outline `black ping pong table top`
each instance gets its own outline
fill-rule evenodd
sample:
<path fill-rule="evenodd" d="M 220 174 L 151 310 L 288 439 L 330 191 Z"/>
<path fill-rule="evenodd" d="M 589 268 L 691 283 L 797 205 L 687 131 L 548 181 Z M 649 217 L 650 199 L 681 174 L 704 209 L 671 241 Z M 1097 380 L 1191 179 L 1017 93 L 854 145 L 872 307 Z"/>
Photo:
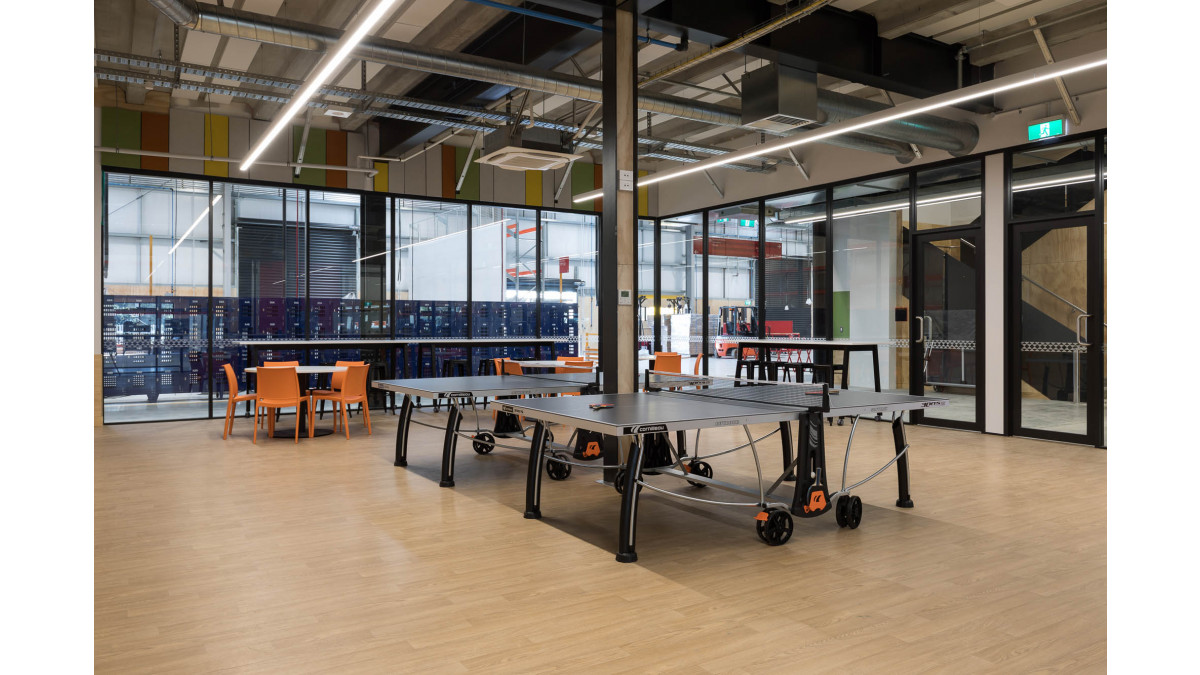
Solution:
<path fill-rule="evenodd" d="M 378 380 L 372 383 L 373 388 L 429 398 L 465 398 L 475 396 L 508 396 L 580 392 L 597 381 L 597 375 L 592 373 L 562 373 L 539 375 L 484 375 L 449 377 Z"/>

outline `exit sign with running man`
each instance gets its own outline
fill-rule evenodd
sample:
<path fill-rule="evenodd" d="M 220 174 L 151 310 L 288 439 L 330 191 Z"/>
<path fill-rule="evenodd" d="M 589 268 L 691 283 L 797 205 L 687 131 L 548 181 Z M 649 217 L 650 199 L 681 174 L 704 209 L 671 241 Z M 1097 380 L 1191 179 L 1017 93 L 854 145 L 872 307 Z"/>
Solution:
<path fill-rule="evenodd" d="M 1061 136 L 1065 134 L 1065 122 L 1061 117 L 1056 119 L 1048 120 L 1028 126 L 1028 141 L 1034 141 Z"/>

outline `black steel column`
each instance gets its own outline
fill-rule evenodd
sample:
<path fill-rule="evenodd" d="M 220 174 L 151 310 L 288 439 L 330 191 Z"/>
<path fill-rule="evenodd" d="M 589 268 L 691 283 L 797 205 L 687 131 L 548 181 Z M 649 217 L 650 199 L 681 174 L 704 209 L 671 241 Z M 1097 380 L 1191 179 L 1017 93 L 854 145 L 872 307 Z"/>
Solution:
<path fill-rule="evenodd" d="M 653 243 L 653 277 L 654 281 L 653 298 L 654 305 L 653 340 L 653 351 L 663 351 L 662 342 L 661 297 L 661 219 L 655 218 L 654 222 Z"/>
<path fill-rule="evenodd" d="M 701 309 L 702 325 L 702 335 L 700 355 L 698 356 L 702 361 L 702 374 L 709 375 L 709 366 L 707 357 L 710 336 L 708 327 L 709 285 L 709 210 L 701 211 L 702 255 Z"/>
<path fill-rule="evenodd" d="M 214 231 L 213 224 L 215 206 L 213 202 L 213 182 L 209 180 L 208 206 L 208 300 L 206 312 L 207 336 L 208 346 L 207 350 L 208 360 L 207 376 L 209 407 L 209 418 L 213 417 L 214 409 L 213 392 L 214 386 L 214 349 L 215 329 L 213 322 L 213 240 Z M 237 393 L 232 391 L 228 393 L 231 398 Z"/>
<path fill-rule="evenodd" d="M 756 336 L 760 339 L 766 339 L 765 319 L 766 315 L 766 286 L 765 282 L 766 260 L 766 217 L 765 200 L 759 199 L 758 204 L 758 244 L 755 295 L 755 301 L 756 307 L 754 312 L 757 323 L 757 331 Z M 740 358 L 740 354 L 736 356 Z"/>

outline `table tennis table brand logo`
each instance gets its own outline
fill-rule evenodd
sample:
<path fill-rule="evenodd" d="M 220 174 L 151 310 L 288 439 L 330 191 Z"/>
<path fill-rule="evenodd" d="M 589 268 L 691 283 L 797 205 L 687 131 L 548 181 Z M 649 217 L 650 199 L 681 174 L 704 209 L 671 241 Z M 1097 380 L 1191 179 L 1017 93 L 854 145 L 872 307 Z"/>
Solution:
<path fill-rule="evenodd" d="M 516 413 L 517 409 L 511 405 L 501 405 L 500 410 L 505 413 Z"/>
<path fill-rule="evenodd" d="M 715 426 L 719 427 L 730 426 L 737 426 L 741 425 L 741 420 L 723 420 L 716 422 Z"/>
<path fill-rule="evenodd" d="M 473 396 L 472 392 L 442 392 L 437 395 L 441 398 L 468 398 Z"/>
<path fill-rule="evenodd" d="M 646 425 L 642 425 L 632 426 L 627 428 L 627 434 L 641 434 L 661 432 L 667 431 L 667 426 L 664 424 L 650 424 Z"/>

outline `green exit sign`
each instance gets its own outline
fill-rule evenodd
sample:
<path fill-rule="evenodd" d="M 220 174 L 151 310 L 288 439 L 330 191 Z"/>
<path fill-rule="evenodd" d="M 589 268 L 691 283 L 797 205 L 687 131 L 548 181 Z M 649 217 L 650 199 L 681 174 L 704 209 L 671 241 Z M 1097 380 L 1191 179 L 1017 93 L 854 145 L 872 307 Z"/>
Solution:
<path fill-rule="evenodd" d="M 1060 118 L 1028 126 L 1028 140 L 1033 141 L 1060 136 L 1064 135 L 1065 131 L 1064 119 Z"/>

